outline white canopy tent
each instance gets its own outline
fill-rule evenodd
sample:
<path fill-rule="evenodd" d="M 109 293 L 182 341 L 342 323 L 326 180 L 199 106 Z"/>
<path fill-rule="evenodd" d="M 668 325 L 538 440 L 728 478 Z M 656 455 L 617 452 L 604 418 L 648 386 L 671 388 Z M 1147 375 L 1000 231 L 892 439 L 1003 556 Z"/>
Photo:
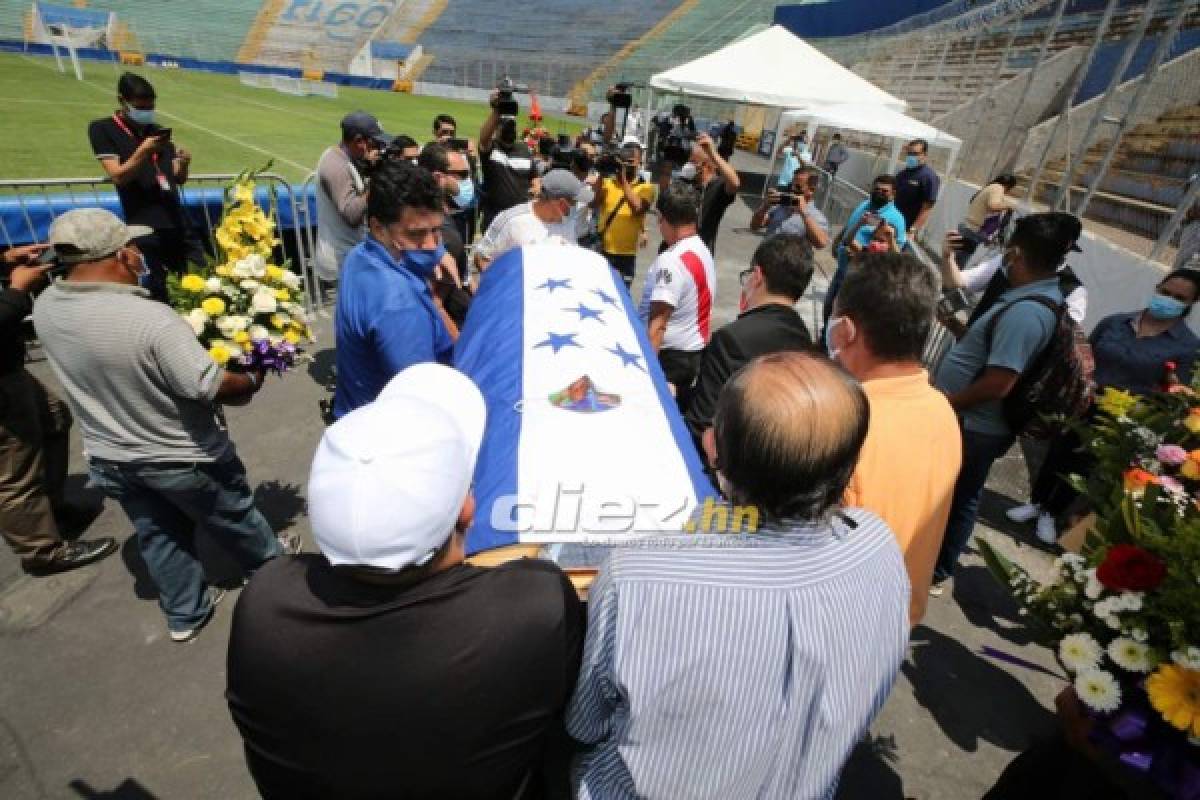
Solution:
<path fill-rule="evenodd" d="M 840 103 L 892 108 L 901 113 L 906 107 L 906 102 L 889 94 L 841 65 L 783 27 L 776 25 L 758 33 L 732 43 L 717 51 L 653 76 L 650 81 L 651 89 L 675 94 L 784 108 L 808 108 Z"/>
<path fill-rule="evenodd" d="M 890 169 L 894 170 L 897 164 L 901 144 L 918 138 L 926 140 L 930 148 L 942 148 L 950 150 L 947 172 L 952 168 L 961 146 L 961 139 L 891 108 L 850 104 L 838 104 L 824 107 L 786 111 L 781 114 L 776 128 L 774 141 L 778 142 L 781 133 L 795 123 L 807 123 L 807 139 L 811 143 L 817 129 L 823 127 L 867 133 L 887 137 L 893 140 Z M 774 174 L 774 158 L 770 174 Z"/>

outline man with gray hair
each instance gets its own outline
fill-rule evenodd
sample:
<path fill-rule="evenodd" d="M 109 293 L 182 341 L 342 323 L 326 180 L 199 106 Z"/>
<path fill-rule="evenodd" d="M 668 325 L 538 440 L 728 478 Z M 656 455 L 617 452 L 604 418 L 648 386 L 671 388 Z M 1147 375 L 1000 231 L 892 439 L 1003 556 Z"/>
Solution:
<path fill-rule="evenodd" d="M 589 204 L 594 197 L 591 190 L 567 169 L 554 169 L 542 176 L 540 193 L 537 199 L 508 209 L 497 214 L 484 235 L 476 245 L 475 252 L 478 267 L 481 271 L 497 258 L 511 249 L 550 241 L 562 244 L 574 244 L 576 240 L 573 213 L 577 204 Z"/>
<path fill-rule="evenodd" d="M 816 798 L 833 796 L 843 764 L 884 703 L 907 652 L 909 587 L 900 551 L 888 526 L 867 510 L 841 508 L 841 501 L 868 428 L 867 400 L 855 380 L 822 357 L 792 351 L 760 357 L 735 375 L 721 393 L 712 428 L 703 440 L 725 495 L 750 522 L 750 532 L 682 535 L 674 548 L 615 548 L 590 589 L 587 633 L 579 680 L 567 712 L 568 733 L 588 748 L 577 767 L 578 797 L 738 797 Z M 627 618 L 636 609 L 636 625 Z"/>
<path fill-rule="evenodd" d="M 115 215 L 103 209 L 78 209 L 59 216 L 50 229 L 49 240 L 69 274 L 49 287 L 34 306 L 34 323 L 53 370 L 64 387 L 72 413 L 80 425 L 91 481 L 123 508 L 132 523 L 141 555 L 159 591 L 159 603 L 166 616 L 171 640 L 189 642 L 211 618 L 223 591 L 206 588 L 203 567 L 195 554 L 194 529 L 201 526 L 250 573 L 284 550 L 257 508 L 243 466 L 217 413 L 218 404 L 245 405 L 261 387 L 264 372 L 231 372 L 214 362 L 181 316 L 137 285 L 147 266 L 133 240 L 147 231 L 137 226 L 126 227 Z"/>

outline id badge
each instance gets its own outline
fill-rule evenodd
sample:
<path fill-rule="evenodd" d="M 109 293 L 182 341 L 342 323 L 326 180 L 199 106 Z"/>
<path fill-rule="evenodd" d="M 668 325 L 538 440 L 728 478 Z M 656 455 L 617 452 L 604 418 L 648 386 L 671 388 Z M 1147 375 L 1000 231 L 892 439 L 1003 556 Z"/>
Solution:
<path fill-rule="evenodd" d="M 159 186 L 162 191 L 168 193 L 172 190 L 168 179 L 166 175 L 160 172 L 157 175 L 157 181 Z"/>

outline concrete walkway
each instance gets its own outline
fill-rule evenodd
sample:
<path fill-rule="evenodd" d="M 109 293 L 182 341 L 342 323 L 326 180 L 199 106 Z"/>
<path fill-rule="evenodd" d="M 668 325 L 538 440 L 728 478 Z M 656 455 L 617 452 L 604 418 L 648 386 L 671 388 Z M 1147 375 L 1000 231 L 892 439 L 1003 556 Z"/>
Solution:
<path fill-rule="evenodd" d="M 123 543 L 120 553 L 91 568 L 55 578 L 25 579 L 8 549 L 0 548 L 0 755 L 0 797 L 10 800 L 50 798 L 121 798 L 125 800 L 256 797 L 223 696 L 228 628 L 237 592 L 229 596 L 198 640 L 184 646 L 171 643 L 124 514 L 106 501 L 87 536 L 114 535 Z M 991 580 L 977 558 L 967 557 L 952 593 L 931 600 L 926 621 L 913 632 L 911 654 L 884 711 L 847 769 L 839 797 L 866 800 L 963 800 L 980 797 L 1012 757 L 1052 724 L 1051 705 L 1059 683 L 1047 676 L 991 660 L 978 652 L 985 644 L 1053 668 L 1051 654 L 1031 643 L 1004 591 Z M 297 531 L 313 549 L 304 498 L 310 459 L 323 428 L 318 408 L 332 355 L 328 321 L 322 323 L 314 360 L 281 380 L 272 378 L 250 407 L 229 410 L 230 429 L 265 514 L 277 530 Z M 738 305 L 737 272 L 747 266 L 758 238 L 746 232 L 751 208 L 740 202 L 729 210 L 718 244 L 717 323 L 733 319 Z M 1016 452 L 994 472 L 984 522 L 994 522 L 1013 499 L 1024 498 L 1026 480 L 1022 457 Z M 1033 545 L 1029 530 L 996 532 L 985 525 L 979 530 L 1024 564 L 1043 565 L 1050 556 Z M 73 497 L 103 500 L 86 486 L 77 434 L 69 489 Z M 213 544 L 201 542 L 214 581 L 227 581 L 233 570 Z M 820 276 L 801 309 L 809 321 L 824 289 Z M 45 362 L 31 366 L 39 378 L 56 384 Z M 655 251 L 654 240 L 639 260 L 642 273 Z"/>

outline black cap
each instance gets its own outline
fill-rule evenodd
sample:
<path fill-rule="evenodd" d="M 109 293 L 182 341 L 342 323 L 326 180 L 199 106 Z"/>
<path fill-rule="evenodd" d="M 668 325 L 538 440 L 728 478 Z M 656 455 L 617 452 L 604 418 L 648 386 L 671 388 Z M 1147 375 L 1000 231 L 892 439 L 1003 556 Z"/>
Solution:
<path fill-rule="evenodd" d="M 341 124 L 344 139 L 348 139 L 354 136 L 360 135 L 374 140 L 385 146 L 390 144 L 395 137 L 387 134 L 383 131 L 376 117 L 364 111 L 356 111 L 347 115 L 342 119 Z"/>

